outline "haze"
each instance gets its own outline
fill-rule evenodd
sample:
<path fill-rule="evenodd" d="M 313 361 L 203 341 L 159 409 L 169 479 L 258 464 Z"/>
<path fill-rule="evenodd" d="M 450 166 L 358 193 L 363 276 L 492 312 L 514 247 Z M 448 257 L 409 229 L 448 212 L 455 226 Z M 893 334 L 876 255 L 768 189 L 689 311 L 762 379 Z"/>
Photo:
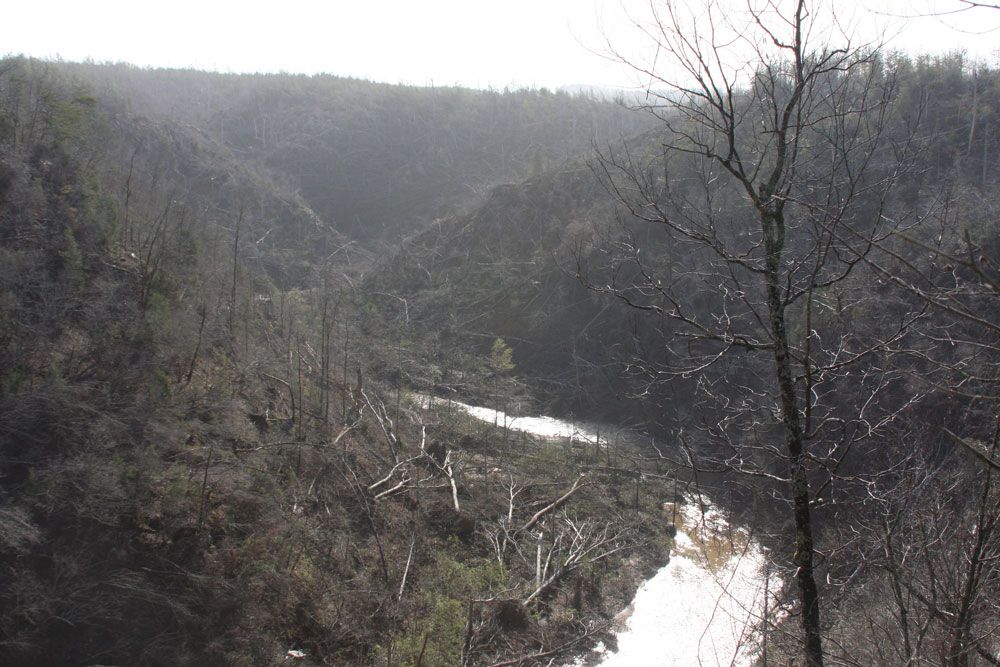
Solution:
<path fill-rule="evenodd" d="M 623 87 L 644 85 L 631 72 L 604 57 L 606 37 L 618 44 L 640 44 L 629 19 L 648 15 L 649 0 L 512 0 L 503 3 L 439 0 L 418 3 L 395 0 L 320 3 L 301 0 L 282 2 L 197 2 L 186 0 L 161 5 L 118 1 L 82 2 L 62 0 L 11 5 L 0 28 L 1 52 L 67 60 L 124 61 L 143 66 L 182 67 L 235 72 L 266 72 L 329 73 L 387 82 L 426 85 L 457 85 L 484 88 L 560 86 L 578 84 Z M 937 53 L 962 48 L 976 58 L 993 60 L 997 21 L 995 14 L 976 11 L 949 13 L 960 7 L 958 0 L 892 0 L 873 4 L 848 0 L 836 5 L 854 32 L 886 32 L 890 45 L 907 51 Z M 901 17 L 933 15 L 903 24 Z"/>

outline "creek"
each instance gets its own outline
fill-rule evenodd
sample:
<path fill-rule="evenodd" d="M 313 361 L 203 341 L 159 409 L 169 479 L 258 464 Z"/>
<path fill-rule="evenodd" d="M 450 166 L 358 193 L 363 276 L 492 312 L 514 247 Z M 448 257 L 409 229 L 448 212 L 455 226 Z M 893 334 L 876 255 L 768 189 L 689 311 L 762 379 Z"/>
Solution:
<path fill-rule="evenodd" d="M 677 531 L 669 562 L 639 588 L 630 606 L 617 617 L 616 651 L 599 644 L 591 657 L 578 659 L 573 667 L 663 667 L 715 666 L 751 667 L 759 657 L 763 641 L 757 622 L 766 613 L 765 599 L 781 585 L 777 577 L 768 578 L 766 553 L 745 528 L 731 525 L 724 514 L 706 495 L 687 493 L 683 502 L 665 505 Z M 543 438 L 567 438 L 601 446 L 609 437 L 620 438 L 627 429 L 602 425 L 573 423 L 549 417 L 513 417 L 497 410 L 424 396 L 423 400 L 448 404 L 480 420 Z"/>

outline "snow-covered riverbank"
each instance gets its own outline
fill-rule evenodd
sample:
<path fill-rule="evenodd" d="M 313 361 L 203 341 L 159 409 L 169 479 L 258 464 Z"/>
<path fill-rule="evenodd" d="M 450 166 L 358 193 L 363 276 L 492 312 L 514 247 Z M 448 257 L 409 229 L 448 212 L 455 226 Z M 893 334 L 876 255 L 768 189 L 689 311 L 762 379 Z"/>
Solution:
<path fill-rule="evenodd" d="M 669 563 L 643 584 L 626 613 L 617 637 L 617 650 L 611 651 L 600 645 L 596 649 L 598 657 L 589 661 L 577 660 L 575 666 L 628 667 L 751 666 L 762 648 L 758 624 L 765 611 L 765 594 L 768 589 L 765 552 L 745 529 L 731 526 L 721 511 L 704 495 L 688 495 L 683 503 L 668 507 L 677 531 Z M 511 417 L 500 411 L 422 395 L 421 401 L 448 404 L 480 420 L 546 438 L 568 438 L 591 443 L 606 442 L 607 436 L 597 434 L 615 432 L 621 429 L 586 428 L 550 417 Z M 776 590 L 781 584 L 775 579 L 769 586 Z"/>

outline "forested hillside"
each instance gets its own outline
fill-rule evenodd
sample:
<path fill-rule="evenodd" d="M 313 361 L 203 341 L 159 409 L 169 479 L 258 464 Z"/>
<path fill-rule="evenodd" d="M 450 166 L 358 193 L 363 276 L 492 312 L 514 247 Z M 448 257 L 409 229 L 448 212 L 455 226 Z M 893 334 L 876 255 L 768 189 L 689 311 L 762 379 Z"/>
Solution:
<path fill-rule="evenodd" d="M 938 665 L 990 659 L 995 607 L 996 495 L 997 234 L 996 199 L 998 135 L 990 128 L 1000 103 L 997 71 L 955 57 L 936 60 L 899 58 L 879 61 L 849 94 L 869 96 L 881 113 L 818 132 L 813 144 L 800 148 L 803 189 L 790 195 L 804 221 L 788 223 L 782 312 L 787 324 L 794 392 L 802 391 L 811 452 L 805 473 L 817 494 L 810 502 L 825 629 L 831 659 L 849 664 L 894 664 L 922 656 Z M 785 484 L 789 457 L 763 443 L 781 436 L 781 418 L 763 290 L 752 283 L 765 270 L 764 240 L 753 228 L 754 207 L 739 179 L 684 145 L 671 154 L 671 133 L 651 133 L 513 188 L 498 188 L 477 212 L 445 218 L 409 241 L 370 283 L 381 291 L 409 299 L 409 321 L 426 336 L 425 351 L 453 349 L 457 340 L 486 349 L 485 331 L 510 341 L 524 377 L 564 410 L 629 417 L 685 448 L 653 458 L 712 477 L 775 549 L 792 557 L 795 529 L 775 530 L 792 499 Z M 674 132 L 690 142 L 701 112 L 693 103 L 684 122 L 674 119 Z M 733 146 L 757 159 L 755 136 L 745 133 Z M 448 377 L 416 378 L 448 391 Z M 827 149 L 836 157 L 831 172 L 823 172 Z M 963 608 L 958 630 L 950 619 Z"/>
<path fill-rule="evenodd" d="M 652 368 L 669 356 L 671 327 L 645 318 L 609 292 L 609 285 L 622 285 L 639 298 L 651 295 L 633 255 L 647 255 L 651 270 L 671 265 L 678 274 L 683 263 L 711 262 L 703 254 L 692 258 L 693 246 L 670 236 L 662 225 L 647 224 L 619 202 L 610 179 L 622 167 L 640 167 L 650 174 L 664 174 L 663 155 L 658 149 L 667 135 L 649 131 L 602 153 L 590 153 L 519 185 L 495 188 L 476 211 L 447 215 L 410 240 L 368 275 L 372 290 L 409 298 L 412 330 L 451 341 L 453 337 L 486 350 L 494 333 L 509 339 L 525 371 L 556 395 L 569 394 L 581 409 L 595 410 L 624 392 L 662 392 L 654 401 L 661 427 L 669 427 L 671 419 L 664 415 L 684 379 L 650 384 Z M 960 58 L 893 62 L 894 116 L 884 127 L 890 141 L 911 151 L 906 166 L 892 160 L 888 167 L 901 169 L 886 211 L 871 210 L 871 214 L 904 219 L 914 238 L 895 237 L 891 251 L 910 257 L 917 242 L 957 251 L 967 230 L 976 235 L 977 248 L 996 242 L 977 207 L 990 206 L 992 178 L 996 178 L 993 156 L 1000 140 L 989 128 L 997 104 L 996 71 L 983 68 L 973 70 Z M 891 300 L 893 292 L 884 288 L 889 278 L 873 269 L 843 290 L 875 289 Z M 702 186 L 694 164 L 683 165 L 677 180 L 691 191 Z M 731 185 L 719 184 L 712 193 L 722 206 L 737 202 L 741 193 Z M 927 215 L 942 216 L 941 210 L 964 217 L 955 225 L 928 224 Z M 698 289 L 707 299 L 700 308 L 707 312 L 716 287 L 708 277 Z M 637 375 L 631 378 L 620 370 L 631 361 Z M 632 406 L 618 403 L 612 411 L 628 411 Z M 394 309 L 399 301 L 388 300 L 385 307 Z M 698 204 L 692 195 L 686 204 Z"/>
<path fill-rule="evenodd" d="M 765 12 L 757 26 L 791 34 L 731 82 L 711 68 L 717 52 L 661 24 L 663 52 L 706 76 L 689 80 L 654 79 L 632 107 L 564 93 L 394 86 L 332 76 L 240 75 L 5 58 L 0 65 L 0 663 L 15 665 L 142 664 L 567 665 L 602 642 L 612 649 L 637 587 L 671 557 L 679 506 L 691 502 L 710 546 L 706 506 L 730 518 L 729 550 L 767 547 L 767 603 L 746 619 L 742 640 L 759 665 L 997 665 L 1000 609 L 1000 272 L 1000 71 L 957 55 L 935 59 L 862 49 L 806 48 L 800 13 L 773 25 Z M 529 437 L 499 416 L 477 421 L 457 401 L 520 413 L 629 424 L 633 438 Z"/>
<path fill-rule="evenodd" d="M 2 296 L 0 310 L 0 480 L 0 654 L 5 664 L 273 664 L 289 658 L 319 664 L 453 664 L 586 650 L 628 600 L 644 573 L 664 558 L 668 530 L 652 497 L 640 503 L 621 491 L 616 471 L 582 477 L 598 453 L 559 442 L 535 442 L 444 408 L 420 409 L 399 380 L 400 346 L 356 281 L 372 255 L 321 215 L 266 165 L 173 118 L 135 114 L 122 96 L 97 90 L 72 67 L 10 58 L 0 63 L 0 167 L 2 175 Z M 508 387 L 507 368 L 470 355 L 453 357 L 469 386 Z M 533 526 L 550 515 L 546 551 L 573 537 L 573 559 L 535 572 Z M 560 509 L 569 496 L 578 497 L 569 515 Z"/>
<path fill-rule="evenodd" d="M 135 112 L 197 128 L 210 139 L 252 163 L 264 166 L 296 190 L 324 220 L 354 239 L 367 243 L 378 241 L 392 244 L 453 207 L 474 202 L 490 187 L 542 171 L 590 148 L 593 142 L 615 141 L 650 125 L 650 119 L 605 99 L 539 90 L 495 91 L 395 86 L 329 76 L 233 75 L 177 70 L 145 70 L 124 66 L 69 66 L 99 92 L 108 91 Z"/>

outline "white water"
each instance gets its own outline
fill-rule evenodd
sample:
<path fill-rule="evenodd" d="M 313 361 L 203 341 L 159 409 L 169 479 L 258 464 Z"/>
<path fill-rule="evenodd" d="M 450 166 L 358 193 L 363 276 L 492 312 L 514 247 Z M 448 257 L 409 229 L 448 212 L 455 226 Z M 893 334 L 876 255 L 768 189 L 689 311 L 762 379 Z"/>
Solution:
<path fill-rule="evenodd" d="M 617 635 L 618 652 L 606 654 L 597 664 L 603 667 L 624 667 L 644 665 L 655 667 L 703 665 L 707 667 L 753 665 L 758 653 L 760 639 L 755 624 L 764 612 L 765 574 L 765 556 L 761 548 L 742 529 L 732 529 L 718 510 L 708 507 L 703 515 L 694 497 L 678 508 L 677 533 L 669 563 L 639 589 L 632 604 L 633 610 L 625 628 Z"/>
<path fill-rule="evenodd" d="M 581 426 L 546 416 L 532 417 L 512 417 L 501 411 L 483 407 L 478 407 L 455 401 L 449 401 L 441 398 L 422 395 L 418 397 L 425 406 L 427 401 L 437 405 L 450 405 L 461 410 L 482 421 L 499 425 L 514 431 L 524 432 L 541 438 L 564 438 L 592 444 L 607 441 L 607 436 L 599 436 L 597 432 L 589 430 Z"/>
<path fill-rule="evenodd" d="M 593 665 L 601 667 L 751 667 L 757 657 L 760 641 L 755 622 L 763 616 L 767 584 L 765 552 L 744 529 L 730 527 L 723 514 L 702 494 L 699 498 L 692 496 L 676 508 L 676 536 L 669 563 L 641 586 L 630 607 L 631 613 L 617 636 L 618 651 L 610 652 L 601 644 L 596 649 L 598 662 L 578 660 L 574 666 Z M 544 438 L 570 438 L 592 443 L 599 442 L 597 433 L 551 417 L 510 417 L 502 412 L 451 401 L 452 405 L 483 421 L 498 424 Z M 420 397 L 428 402 L 447 404 L 443 398 Z M 775 591 L 781 584 L 775 580 L 770 584 Z"/>

